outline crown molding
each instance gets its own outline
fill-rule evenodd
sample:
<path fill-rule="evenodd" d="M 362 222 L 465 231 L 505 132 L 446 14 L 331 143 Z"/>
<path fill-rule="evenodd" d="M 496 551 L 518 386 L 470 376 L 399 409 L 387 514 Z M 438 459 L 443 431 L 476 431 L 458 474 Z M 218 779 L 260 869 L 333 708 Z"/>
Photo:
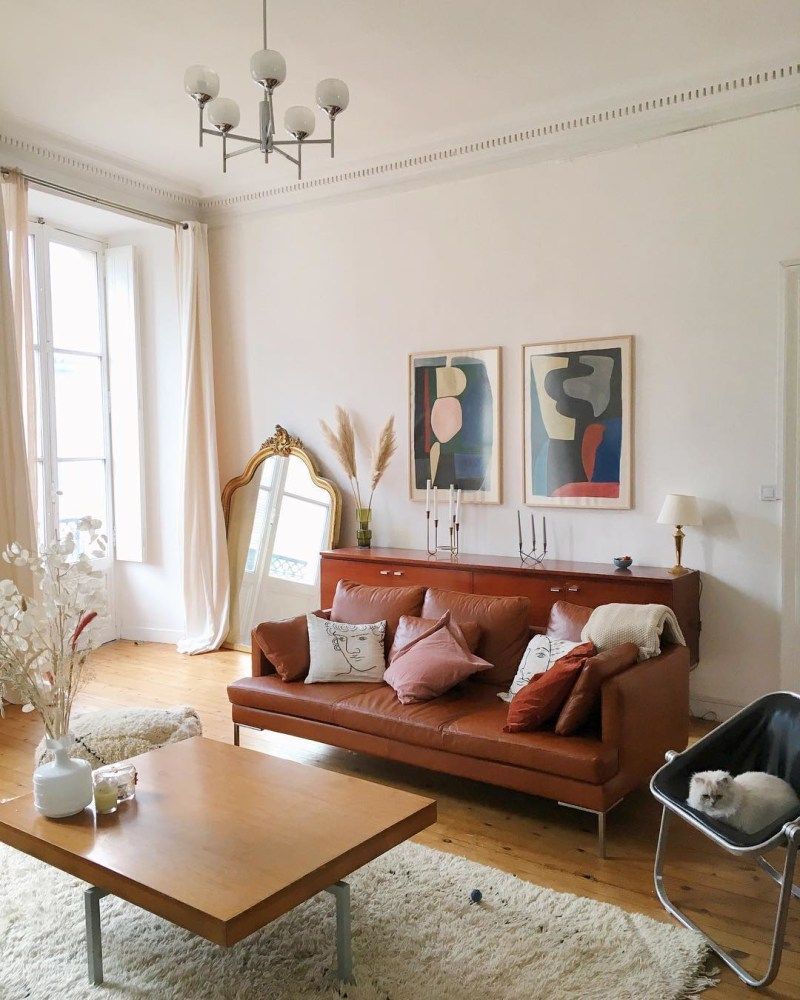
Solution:
<path fill-rule="evenodd" d="M 20 168 L 46 181 L 72 186 L 89 195 L 123 197 L 135 208 L 160 212 L 179 221 L 185 218 L 197 218 L 200 211 L 199 193 L 175 187 L 170 179 L 149 171 L 134 162 L 112 157 L 104 151 L 77 144 L 65 137 L 37 129 L 27 123 L 6 119 L 0 122 L 0 166 Z"/>
<path fill-rule="evenodd" d="M 205 197 L 200 200 L 201 218 L 212 224 L 223 224 L 227 219 L 316 199 L 348 194 L 380 186 L 434 181 L 438 175 L 467 174 L 497 169 L 506 161 L 511 165 L 584 155 L 800 105 L 800 60 L 791 59 L 765 69 L 725 76 L 714 81 L 672 88 L 660 87 L 660 92 L 608 103 L 600 110 L 566 113 L 535 125 L 419 151 L 289 183 L 228 196 Z"/>

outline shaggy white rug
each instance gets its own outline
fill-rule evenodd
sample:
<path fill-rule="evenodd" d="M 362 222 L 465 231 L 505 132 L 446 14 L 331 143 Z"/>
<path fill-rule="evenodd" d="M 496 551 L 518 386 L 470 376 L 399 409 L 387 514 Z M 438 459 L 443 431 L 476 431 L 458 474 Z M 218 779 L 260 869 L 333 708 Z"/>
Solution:
<path fill-rule="evenodd" d="M 715 983 L 704 971 L 706 952 L 701 938 L 688 930 L 627 913 L 617 907 L 545 889 L 475 863 L 409 842 L 351 875 L 356 985 L 341 990 L 351 1000 L 674 1000 Z M 320 1000 L 335 997 L 334 902 L 324 893 L 225 951 L 117 898 L 108 897 L 101 902 L 106 996 L 139 1000 Z M 87 985 L 81 882 L 0 844 L 0 997 L 18 1000 L 97 1000 L 105 990 Z M 469 892 L 480 887 L 485 901 L 470 905 Z"/>
<path fill-rule="evenodd" d="M 202 734 L 202 726 L 196 710 L 188 706 L 169 708 L 125 708 L 94 711 L 73 716 L 69 729 L 77 740 L 70 751 L 70 756 L 87 760 L 93 769 L 138 755 L 160 747 Z M 45 750 L 45 740 L 42 739 L 34 752 L 34 769 L 41 763 L 52 759 L 52 752 Z"/>

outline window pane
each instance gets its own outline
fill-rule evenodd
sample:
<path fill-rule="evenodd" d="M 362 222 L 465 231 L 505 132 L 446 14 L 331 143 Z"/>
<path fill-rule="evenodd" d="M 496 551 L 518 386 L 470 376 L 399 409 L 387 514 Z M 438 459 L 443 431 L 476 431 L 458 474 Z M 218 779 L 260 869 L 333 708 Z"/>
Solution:
<path fill-rule="evenodd" d="M 94 252 L 53 242 L 50 245 L 50 274 L 53 338 L 54 347 L 100 353 L 101 348 L 97 264 L 97 256 Z"/>
<path fill-rule="evenodd" d="M 39 341 L 38 292 L 35 268 L 35 241 L 33 235 L 29 235 L 28 240 L 28 254 L 29 276 L 31 301 L 33 341 L 37 345 Z"/>
<path fill-rule="evenodd" d="M 270 576 L 310 585 L 316 584 L 319 562 L 319 556 L 328 517 L 327 508 L 308 502 L 285 496 L 282 499 L 279 518 L 270 566 Z"/>
<path fill-rule="evenodd" d="M 101 363 L 99 358 L 65 354 L 54 352 L 57 458 L 99 457 L 104 455 L 103 413 L 101 379 Z"/>
<path fill-rule="evenodd" d="M 43 470 L 43 462 L 39 459 L 36 463 L 37 481 L 37 541 L 39 545 L 46 544 L 47 540 L 46 534 L 45 513 L 45 490 Z"/>
<path fill-rule="evenodd" d="M 306 466 L 301 459 L 296 456 L 289 456 L 284 490 L 285 492 L 307 498 L 327 505 L 330 501 L 329 493 L 314 484 Z"/>
<path fill-rule="evenodd" d="M 67 531 L 74 529 L 76 521 L 85 516 L 91 516 L 101 521 L 103 526 L 101 530 L 107 532 L 106 517 L 106 484 L 105 461 L 94 461 L 58 462 L 58 489 L 61 494 L 58 498 L 59 518 L 59 533 L 62 537 Z"/>
<path fill-rule="evenodd" d="M 269 507 L 270 490 L 260 488 L 258 494 L 254 516 L 251 536 L 249 544 L 245 568 L 245 573 L 253 573 L 256 569 L 258 554 L 263 542 L 264 533 L 266 528 L 266 518 Z"/>

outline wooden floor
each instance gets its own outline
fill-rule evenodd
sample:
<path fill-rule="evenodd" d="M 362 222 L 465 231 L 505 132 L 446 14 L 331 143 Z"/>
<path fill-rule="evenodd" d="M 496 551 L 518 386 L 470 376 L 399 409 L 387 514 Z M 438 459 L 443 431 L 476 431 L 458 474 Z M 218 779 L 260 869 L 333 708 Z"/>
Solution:
<path fill-rule="evenodd" d="M 435 796 L 439 803 L 439 822 L 416 839 L 421 843 L 505 870 L 537 884 L 612 903 L 672 923 L 656 899 L 652 886 L 652 868 L 659 813 L 647 790 L 630 795 L 609 817 L 608 860 L 595 857 L 595 818 L 540 799 L 280 735 L 242 730 L 243 746 Z M 192 704 L 200 712 L 206 736 L 228 742 L 233 738 L 225 684 L 249 672 L 249 656 L 227 651 L 196 657 L 181 656 L 170 646 L 119 641 L 100 649 L 93 658 L 94 676 L 79 700 L 79 708 Z M 777 886 L 749 864 L 739 864 L 681 824 L 676 826 L 668 857 L 669 889 L 675 900 L 750 967 L 765 967 Z M 38 719 L 12 707 L 0 724 L 0 799 L 29 791 L 33 751 L 42 734 Z M 790 999 L 800 997 L 800 906 L 793 900 L 784 964 L 776 983 L 761 996 Z M 719 987 L 704 994 L 715 1000 L 755 995 L 725 969 Z"/>

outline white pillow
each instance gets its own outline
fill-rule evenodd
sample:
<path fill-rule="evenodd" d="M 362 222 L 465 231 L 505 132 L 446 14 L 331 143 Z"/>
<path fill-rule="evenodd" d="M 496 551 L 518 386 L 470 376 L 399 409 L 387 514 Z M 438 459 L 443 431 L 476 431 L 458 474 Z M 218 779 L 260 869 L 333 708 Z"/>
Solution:
<path fill-rule="evenodd" d="M 509 703 L 513 698 L 534 676 L 546 672 L 559 659 L 581 643 L 559 639 L 554 639 L 542 634 L 537 634 L 529 642 L 508 692 L 499 693 L 498 698 Z"/>
<path fill-rule="evenodd" d="M 310 668 L 304 683 L 361 681 L 368 682 L 382 681 L 385 670 L 384 641 L 387 621 L 358 625 L 334 622 L 309 614 L 307 618 L 310 649 Z"/>

